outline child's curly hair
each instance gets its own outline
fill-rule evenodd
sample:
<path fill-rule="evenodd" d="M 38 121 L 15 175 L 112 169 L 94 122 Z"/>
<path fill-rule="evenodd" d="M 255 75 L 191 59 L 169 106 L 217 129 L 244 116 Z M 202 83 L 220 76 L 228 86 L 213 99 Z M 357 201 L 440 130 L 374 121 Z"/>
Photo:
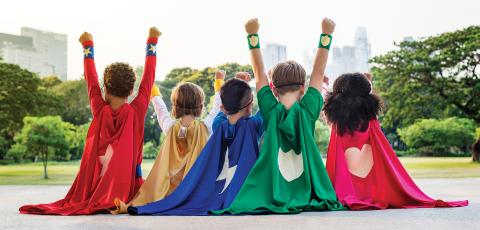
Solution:
<path fill-rule="evenodd" d="M 335 80 L 333 87 L 333 92 L 329 92 L 326 97 L 324 111 L 327 119 L 329 123 L 336 125 L 336 128 L 340 135 L 347 133 L 352 134 L 355 130 L 364 131 L 368 128 L 369 121 L 376 118 L 381 111 L 383 106 L 383 104 L 379 96 L 371 93 L 371 84 L 362 73 L 346 73 L 348 74 L 343 74 Z"/>
<path fill-rule="evenodd" d="M 132 67 L 126 63 L 120 62 L 116 62 L 107 66 L 104 71 L 104 85 L 108 94 L 123 98 L 127 98 L 133 90 L 136 79 L 135 74 Z"/>
<path fill-rule="evenodd" d="M 172 115 L 177 119 L 183 116 L 187 115 L 191 115 L 195 117 L 200 117 L 202 113 L 205 99 L 205 95 L 202 88 L 195 84 L 187 82 L 181 83 L 174 88 L 171 95 L 172 111 Z"/>

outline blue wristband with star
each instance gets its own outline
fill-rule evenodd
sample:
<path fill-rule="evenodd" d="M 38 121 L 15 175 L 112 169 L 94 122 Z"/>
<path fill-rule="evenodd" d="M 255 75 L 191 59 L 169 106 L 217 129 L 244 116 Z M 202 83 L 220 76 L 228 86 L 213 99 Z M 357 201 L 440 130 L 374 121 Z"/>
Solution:
<path fill-rule="evenodd" d="M 83 55 L 84 59 L 89 59 L 87 58 L 94 59 L 94 47 L 92 46 L 85 46 L 83 49 Z"/>
<path fill-rule="evenodd" d="M 152 43 L 148 43 L 146 47 L 146 56 L 156 56 L 157 48 L 156 44 Z"/>

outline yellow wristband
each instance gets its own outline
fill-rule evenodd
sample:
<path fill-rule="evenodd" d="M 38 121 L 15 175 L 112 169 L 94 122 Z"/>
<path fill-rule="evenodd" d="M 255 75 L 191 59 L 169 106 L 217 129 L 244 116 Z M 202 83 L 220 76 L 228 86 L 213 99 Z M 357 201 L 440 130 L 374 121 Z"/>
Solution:
<path fill-rule="evenodd" d="M 214 86 L 214 90 L 215 92 L 219 92 L 221 87 L 224 83 L 224 80 L 222 79 L 215 79 Z"/>
<path fill-rule="evenodd" d="M 161 96 L 161 94 L 159 88 L 154 84 L 151 90 L 151 98 L 155 96 Z"/>

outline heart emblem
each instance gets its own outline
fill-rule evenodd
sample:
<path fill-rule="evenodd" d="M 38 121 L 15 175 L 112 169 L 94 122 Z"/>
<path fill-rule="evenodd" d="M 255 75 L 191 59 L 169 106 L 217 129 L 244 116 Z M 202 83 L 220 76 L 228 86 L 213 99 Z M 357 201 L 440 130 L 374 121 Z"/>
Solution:
<path fill-rule="evenodd" d="M 369 174 L 373 167 L 374 162 L 373 161 L 373 156 L 372 149 L 370 144 L 364 144 L 361 150 L 356 147 L 351 147 L 345 150 L 345 155 L 346 159 L 348 168 L 351 174 L 361 178 L 365 178 Z"/>
<path fill-rule="evenodd" d="M 255 36 L 251 36 L 249 39 L 250 45 L 253 47 L 257 46 L 258 44 L 259 39 L 258 36 L 254 35 Z"/>
<path fill-rule="evenodd" d="M 286 151 L 288 152 L 283 152 L 280 147 L 278 154 L 278 165 L 280 173 L 284 179 L 288 182 L 290 182 L 300 177 L 304 170 L 303 163 L 303 157 L 301 153 L 297 154 L 292 150 Z"/>
<path fill-rule="evenodd" d="M 322 36 L 321 41 L 322 46 L 328 46 L 331 40 L 332 39 L 328 36 Z"/>

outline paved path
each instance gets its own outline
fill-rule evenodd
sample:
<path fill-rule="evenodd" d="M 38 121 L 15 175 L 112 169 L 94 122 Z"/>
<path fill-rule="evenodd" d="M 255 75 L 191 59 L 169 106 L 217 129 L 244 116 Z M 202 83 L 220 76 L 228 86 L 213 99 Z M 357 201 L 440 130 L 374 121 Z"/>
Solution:
<path fill-rule="evenodd" d="M 466 178 L 464 179 L 416 179 L 417 184 L 428 194 L 434 197 L 450 200 L 469 199 L 470 206 L 462 208 L 434 209 L 422 209 L 370 211 L 313 212 L 294 215 L 229 216 L 187 217 L 139 217 L 124 215 L 114 216 L 110 215 L 76 216 L 72 217 L 23 215 L 18 213 L 18 207 L 23 204 L 31 203 L 50 202 L 64 196 L 69 186 L 0 186 L 0 229 L 60 229 L 64 230 L 69 229 L 190 229 L 194 230 L 205 229 L 292 229 L 296 230 L 319 229 L 370 229 L 454 229 L 458 230 L 471 229 L 480 229 L 480 178 Z"/>

